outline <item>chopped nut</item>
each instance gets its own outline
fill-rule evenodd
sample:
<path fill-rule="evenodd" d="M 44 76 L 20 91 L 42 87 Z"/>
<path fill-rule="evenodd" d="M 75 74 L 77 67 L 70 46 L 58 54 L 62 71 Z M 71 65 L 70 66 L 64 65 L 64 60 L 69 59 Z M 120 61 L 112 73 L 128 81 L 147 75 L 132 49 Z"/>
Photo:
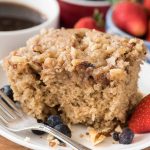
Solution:
<path fill-rule="evenodd" d="M 83 61 L 79 59 L 75 59 L 71 61 L 71 63 L 74 67 L 78 65 Z"/>
<path fill-rule="evenodd" d="M 120 125 L 118 125 L 115 129 L 116 132 L 120 132 L 121 134 L 122 130 L 122 129 Z"/>
<path fill-rule="evenodd" d="M 97 131 L 93 128 L 89 127 L 88 130 L 90 137 L 91 140 L 94 145 L 96 145 L 102 142 L 103 142 L 106 137 L 106 136 L 101 133 Z"/>
<path fill-rule="evenodd" d="M 124 80 L 126 76 L 126 72 L 121 69 L 111 69 L 110 72 L 110 79 L 113 80 Z"/>
<path fill-rule="evenodd" d="M 42 69 L 42 65 L 41 67 L 40 63 L 33 61 L 31 62 L 29 62 L 30 67 L 34 70 L 36 71 L 40 71 Z"/>
<path fill-rule="evenodd" d="M 73 47 L 71 47 L 71 55 L 72 59 L 75 59 L 77 56 L 77 49 L 76 49 Z"/>
<path fill-rule="evenodd" d="M 25 57 L 17 56 L 12 56 L 11 58 L 11 62 L 15 64 L 16 62 L 16 64 L 19 63 L 25 63 L 26 62 L 26 58 Z"/>
<path fill-rule="evenodd" d="M 33 47 L 33 51 L 36 52 L 42 52 L 42 47 L 39 45 L 34 45 Z"/>
<path fill-rule="evenodd" d="M 111 65 L 115 66 L 116 64 L 116 57 L 112 57 L 114 56 L 111 57 L 107 59 L 106 58 L 107 63 L 111 66 Z"/>
<path fill-rule="evenodd" d="M 136 43 L 137 41 L 137 39 L 133 38 L 129 40 L 129 43 Z"/>
<path fill-rule="evenodd" d="M 49 144 L 50 146 L 54 148 L 58 146 L 59 146 L 60 142 L 56 139 L 52 140 L 49 142 Z"/>

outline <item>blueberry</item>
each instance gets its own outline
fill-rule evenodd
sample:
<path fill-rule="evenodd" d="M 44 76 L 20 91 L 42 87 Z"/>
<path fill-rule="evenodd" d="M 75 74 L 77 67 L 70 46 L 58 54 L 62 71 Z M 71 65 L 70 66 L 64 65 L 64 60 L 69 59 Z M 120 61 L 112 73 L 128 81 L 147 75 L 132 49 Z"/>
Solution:
<path fill-rule="evenodd" d="M 53 128 L 60 132 L 64 134 L 69 137 L 71 137 L 71 131 L 68 127 L 67 125 L 63 124 L 59 124 L 57 125 Z"/>
<path fill-rule="evenodd" d="M 11 85 L 6 85 L 0 89 L 2 91 L 11 99 L 13 100 L 13 92 L 10 86 Z"/>
<path fill-rule="evenodd" d="M 32 132 L 33 133 L 37 135 L 42 135 L 46 133 L 44 131 L 36 130 L 31 130 Z"/>
<path fill-rule="evenodd" d="M 112 137 L 115 141 L 119 141 L 119 133 L 117 132 L 113 132 Z"/>
<path fill-rule="evenodd" d="M 48 126 L 53 127 L 54 129 L 55 126 L 63 123 L 60 117 L 61 116 L 54 115 L 50 115 L 52 116 L 48 117 L 47 122 L 46 122 Z"/>
<path fill-rule="evenodd" d="M 119 143 L 122 144 L 131 144 L 133 140 L 134 136 L 134 133 L 128 128 L 123 129 L 123 132 L 120 134 L 119 139 Z"/>

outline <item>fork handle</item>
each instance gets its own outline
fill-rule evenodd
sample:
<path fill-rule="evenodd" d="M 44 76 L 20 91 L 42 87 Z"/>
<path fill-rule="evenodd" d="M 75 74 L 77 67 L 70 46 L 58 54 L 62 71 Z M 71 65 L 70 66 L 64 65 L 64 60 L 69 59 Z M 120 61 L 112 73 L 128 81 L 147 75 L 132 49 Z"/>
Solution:
<path fill-rule="evenodd" d="M 56 130 L 55 129 L 48 126 L 47 125 L 39 124 L 39 125 L 35 127 L 39 130 L 41 130 L 50 134 L 52 134 L 52 135 L 65 143 L 75 150 L 92 150 L 82 145 L 68 137 L 60 132 Z"/>

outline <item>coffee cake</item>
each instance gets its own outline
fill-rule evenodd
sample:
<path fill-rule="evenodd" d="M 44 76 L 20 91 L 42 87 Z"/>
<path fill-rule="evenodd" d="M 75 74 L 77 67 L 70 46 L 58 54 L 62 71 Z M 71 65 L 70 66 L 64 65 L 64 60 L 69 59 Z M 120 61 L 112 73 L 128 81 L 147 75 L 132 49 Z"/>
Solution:
<path fill-rule="evenodd" d="M 137 87 L 138 73 L 140 69 L 140 65 L 145 56 L 146 50 L 142 40 L 136 39 L 130 39 L 99 32 L 95 30 L 79 29 L 51 29 L 49 30 L 44 30 L 39 34 L 27 41 L 26 46 L 12 52 L 10 54 L 4 61 L 4 68 L 7 74 L 9 82 L 13 90 L 15 100 L 20 102 L 23 109 L 26 113 L 40 119 L 45 119 L 50 114 L 60 114 L 65 122 L 75 124 L 82 124 L 93 127 L 101 132 L 108 133 L 112 131 L 118 124 L 125 124 L 128 112 L 138 103 L 138 96 Z"/>

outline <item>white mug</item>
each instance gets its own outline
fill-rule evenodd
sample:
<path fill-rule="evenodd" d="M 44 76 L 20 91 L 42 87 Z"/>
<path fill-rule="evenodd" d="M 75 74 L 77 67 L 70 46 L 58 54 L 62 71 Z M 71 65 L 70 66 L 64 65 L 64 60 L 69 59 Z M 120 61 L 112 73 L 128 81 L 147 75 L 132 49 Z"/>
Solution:
<path fill-rule="evenodd" d="M 57 28 L 59 24 L 59 12 L 60 12 L 58 4 L 56 0 L 0 0 L 0 4 L 2 2 L 8 2 L 15 3 L 27 6 L 36 10 L 37 10 L 43 14 L 47 17 L 47 20 L 39 25 L 29 28 L 20 30 L 12 31 L 0 31 L 0 60 L 9 54 L 9 52 L 18 48 L 22 46 L 25 46 L 27 40 L 34 35 L 40 32 L 41 29 L 46 28 Z"/>

